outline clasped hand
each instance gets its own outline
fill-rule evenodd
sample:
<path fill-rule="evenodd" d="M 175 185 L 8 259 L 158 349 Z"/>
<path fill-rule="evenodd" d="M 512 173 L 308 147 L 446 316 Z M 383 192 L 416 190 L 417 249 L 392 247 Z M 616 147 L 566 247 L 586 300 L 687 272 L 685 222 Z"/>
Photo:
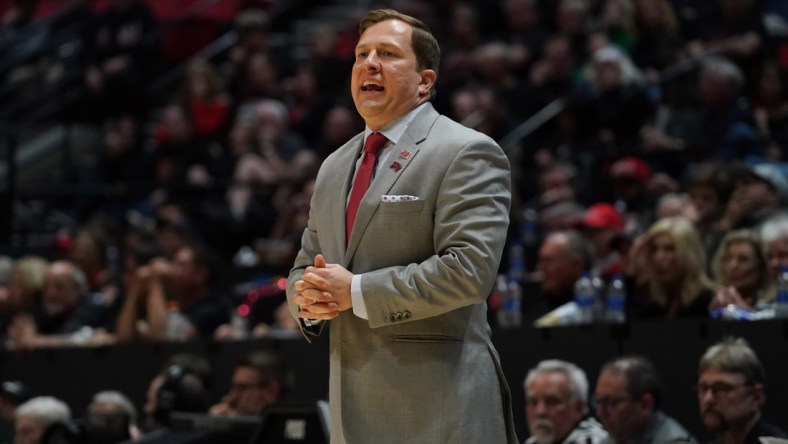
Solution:
<path fill-rule="evenodd" d="M 298 293 L 292 300 L 299 306 L 299 317 L 306 319 L 321 320 L 329 320 L 338 316 L 340 312 L 350 309 L 352 305 L 350 289 L 353 274 L 343 267 L 337 264 L 327 264 L 323 256 L 319 254 L 315 258 L 314 266 L 307 267 L 301 279 L 297 281 L 294 286 Z"/>

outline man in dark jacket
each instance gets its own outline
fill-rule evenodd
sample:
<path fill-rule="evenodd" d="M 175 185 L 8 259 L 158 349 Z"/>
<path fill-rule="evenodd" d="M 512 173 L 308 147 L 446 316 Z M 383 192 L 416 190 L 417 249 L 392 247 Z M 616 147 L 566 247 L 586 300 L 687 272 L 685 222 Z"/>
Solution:
<path fill-rule="evenodd" d="M 761 408 L 765 400 L 765 372 L 759 358 L 743 338 L 728 338 L 710 347 L 700 359 L 697 390 L 702 423 L 707 430 L 716 436 L 712 442 L 722 444 L 759 444 L 761 437 L 788 438 L 786 432 L 764 420 L 761 415 Z"/>
<path fill-rule="evenodd" d="M 660 376 L 653 365 L 648 359 L 638 356 L 616 358 L 603 366 L 597 381 L 594 402 L 597 417 L 610 435 L 611 439 L 610 443 L 645 444 L 693 443 L 697 442 L 684 427 L 661 410 L 662 384 Z"/>

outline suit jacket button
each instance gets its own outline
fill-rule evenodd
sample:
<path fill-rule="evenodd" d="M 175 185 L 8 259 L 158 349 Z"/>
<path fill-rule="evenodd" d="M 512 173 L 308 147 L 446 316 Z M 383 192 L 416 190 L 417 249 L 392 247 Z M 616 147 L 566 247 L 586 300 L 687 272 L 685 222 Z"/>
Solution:
<path fill-rule="evenodd" d="M 403 318 L 405 319 L 409 319 L 411 317 L 411 313 L 409 311 L 405 311 L 403 314 Z"/>
<path fill-rule="evenodd" d="M 396 315 L 396 320 L 400 321 L 403 317 L 403 313 L 402 312 L 398 312 Z"/>
<path fill-rule="evenodd" d="M 389 317 L 389 321 L 393 322 L 396 321 L 396 315 L 392 313 Z"/>

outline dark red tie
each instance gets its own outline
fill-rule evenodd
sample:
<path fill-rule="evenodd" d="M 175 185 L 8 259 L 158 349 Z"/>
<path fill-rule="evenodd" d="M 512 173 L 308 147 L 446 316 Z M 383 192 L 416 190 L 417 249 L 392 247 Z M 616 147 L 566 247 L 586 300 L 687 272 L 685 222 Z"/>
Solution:
<path fill-rule="evenodd" d="M 374 132 L 366 139 L 363 157 L 354 181 L 347 207 L 346 220 L 346 239 L 349 239 L 352 231 L 359 205 L 371 182 L 372 177 L 378 153 L 388 140 L 385 136 L 380 133 Z"/>

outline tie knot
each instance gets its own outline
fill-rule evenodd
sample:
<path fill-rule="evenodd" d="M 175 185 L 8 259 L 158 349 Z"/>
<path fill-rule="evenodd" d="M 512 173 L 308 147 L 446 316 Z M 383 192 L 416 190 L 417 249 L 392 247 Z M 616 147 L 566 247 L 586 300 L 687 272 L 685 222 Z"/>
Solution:
<path fill-rule="evenodd" d="M 373 132 L 366 140 L 364 150 L 369 153 L 375 155 L 379 152 L 381 148 L 385 145 L 388 140 L 383 134 L 378 132 Z"/>

